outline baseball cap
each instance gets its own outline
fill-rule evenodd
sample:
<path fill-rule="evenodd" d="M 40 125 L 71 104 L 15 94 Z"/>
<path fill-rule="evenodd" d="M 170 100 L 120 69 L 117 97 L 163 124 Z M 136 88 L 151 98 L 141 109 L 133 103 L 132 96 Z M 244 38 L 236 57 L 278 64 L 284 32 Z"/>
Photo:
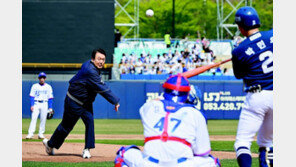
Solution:
<path fill-rule="evenodd" d="M 40 72 L 38 76 L 38 78 L 44 77 L 45 78 L 46 78 L 46 74 L 44 72 Z"/>

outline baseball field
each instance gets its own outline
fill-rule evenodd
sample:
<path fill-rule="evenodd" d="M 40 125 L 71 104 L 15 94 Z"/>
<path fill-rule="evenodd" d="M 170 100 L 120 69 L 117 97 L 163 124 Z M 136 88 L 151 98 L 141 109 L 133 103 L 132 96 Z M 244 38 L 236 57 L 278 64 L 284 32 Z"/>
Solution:
<path fill-rule="evenodd" d="M 42 143 L 42 140 L 37 138 L 38 136 L 35 131 L 34 139 L 29 140 L 25 139 L 28 129 L 30 123 L 30 119 L 22 119 L 22 167 L 49 167 L 53 166 L 62 167 L 88 167 L 92 166 L 105 167 L 113 166 L 113 162 L 116 152 L 121 146 L 134 144 L 140 146 L 141 150 L 144 144 L 143 141 L 143 128 L 140 120 L 100 119 L 95 119 L 96 148 L 91 150 L 92 159 L 83 159 L 81 156 L 84 145 L 84 136 L 85 128 L 82 120 L 79 120 L 75 127 L 69 135 L 64 143 L 59 150 L 55 150 L 55 156 L 48 156 Z M 220 159 L 223 167 L 234 167 L 238 166 L 235 158 L 235 153 L 233 148 L 238 120 L 208 120 L 208 128 L 210 136 L 212 150 L 211 154 Z M 51 120 L 47 120 L 46 127 L 45 137 L 49 138 L 62 119 L 53 119 Z M 251 148 L 253 155 L 253 166 L 258 166 L 258 145 L 254 141 Z M 39 122 L 37 122 L 36 132 L 38 132 L 39 126 Z"/>

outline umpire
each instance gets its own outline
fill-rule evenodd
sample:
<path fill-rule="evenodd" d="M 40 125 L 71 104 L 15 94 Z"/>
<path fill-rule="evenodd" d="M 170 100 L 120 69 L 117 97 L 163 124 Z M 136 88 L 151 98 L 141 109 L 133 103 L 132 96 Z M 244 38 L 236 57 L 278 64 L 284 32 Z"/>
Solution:
<path fill-rule="evenodd" d="M 117 111 L 119 107 L 119 98 L 113 94 L 109 87 L 103 82 L 101 78 L 100 71 L 104 66 L 106 55 L 105 51 L 102 49 L 98 49 L 92 51 L 91 59 L 84 63 L 83 64 L 78 72 L 69 82 L 69 86 L 68 91 L 66 97 L 64 101 L 64 112 L 62 121 L 57 128 L 49 140 L 45 138 L 43 142 L 46 148 L 46 152 L 50 155 L 54 155 L 54 148 L 59 149 L 63 143 L 65 139 L 71 131 L 79 119 L 80 118 L 82 119 L 85 125 L 85 148 L 82 155 L 83 158 L 90 158 L 91 156 L 88 149 L 95 148 L 95 144 L 93 112 L 93 108 L 92 104 L 96 97 L 97 93 L 101 94 L 106 100 L 115 106 L 115 111 Z"/>

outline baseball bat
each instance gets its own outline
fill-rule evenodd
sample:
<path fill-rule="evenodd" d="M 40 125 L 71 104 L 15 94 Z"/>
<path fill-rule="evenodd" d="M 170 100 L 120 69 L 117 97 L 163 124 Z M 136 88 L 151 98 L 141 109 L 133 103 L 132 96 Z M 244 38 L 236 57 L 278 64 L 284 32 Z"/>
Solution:
<path fill-rule="evenodd" d="M 182 75 L 188 78 L 198 75 L 208 70 L 219 66 L 232 60 L 230 59 L 232 58 L 228 59 L 227 59 L 223 61 L 219 62 L 209 65 L 204 66 L 182 73 Z"/>

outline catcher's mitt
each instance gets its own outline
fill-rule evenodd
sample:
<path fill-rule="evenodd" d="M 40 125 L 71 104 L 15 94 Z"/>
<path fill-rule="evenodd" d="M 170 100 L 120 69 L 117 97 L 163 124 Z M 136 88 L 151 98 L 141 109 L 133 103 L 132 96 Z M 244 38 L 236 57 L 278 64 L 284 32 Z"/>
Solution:
<path fill-rule="evenodd" d="M 54 114 L 54 110 L 49 110 L 47 114 L 47 119 L 52 119 L 52 118 Z"/>

